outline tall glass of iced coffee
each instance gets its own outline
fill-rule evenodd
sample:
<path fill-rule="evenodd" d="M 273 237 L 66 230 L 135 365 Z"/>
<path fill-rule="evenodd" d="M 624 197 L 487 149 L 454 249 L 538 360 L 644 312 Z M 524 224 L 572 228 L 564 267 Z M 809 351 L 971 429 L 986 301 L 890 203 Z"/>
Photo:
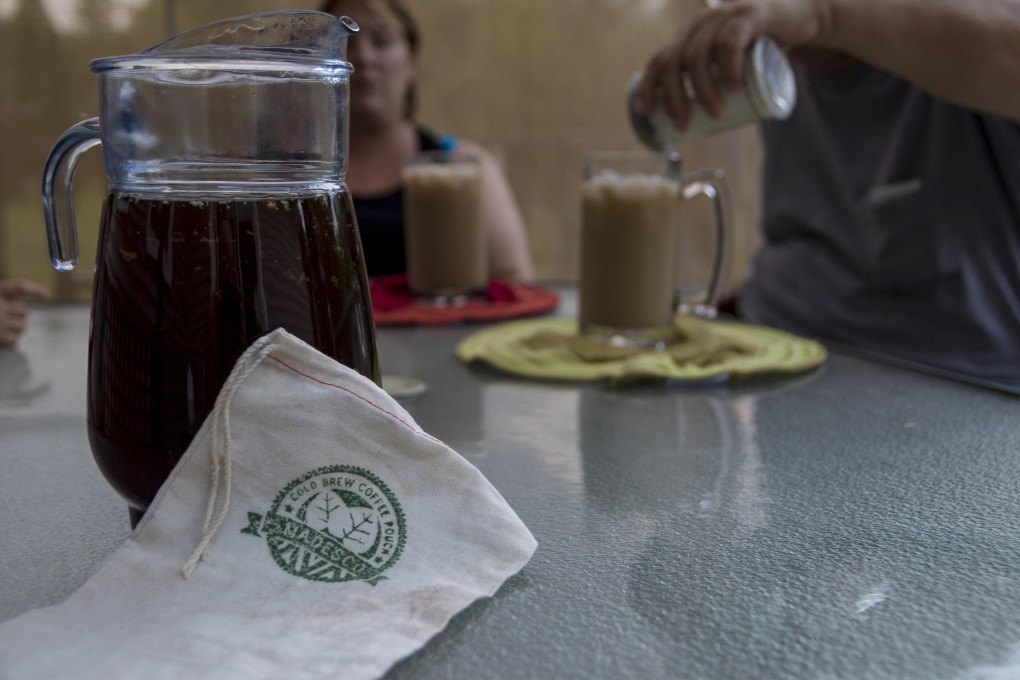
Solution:
<path fill-rule="evenodd" d="M 727 224 L 721 172 L 701 172 L 684 177 L 678 158 L 638 152 L 593 152 L 586 157 L 582 185 L 581 244 L 579 302 L 579 324 L 582 335 L 615 345 L 641 347 L 665 347 L 675 335 L 673 317 L 679 311 L 689 311 L 713 317 L 724 266 Z M 714 202 L 715 252 L 703 255 L 712 260 L 711 274 L 696 305 L 685 299 L 679 288 L 678 253 L 687 244 L 679 242 L 679 203 L 702 194 Z"/>
<path fill-rule="evenodd" d="M 404 197 L 404 218 L 408 280 L 412 292 L 416 297 L 440 304 L 456 304 L 472 295 L 483 294 L 488 282 L 487 243 L 481 216 L 481 173 L 479 156 L 467 152 L 440 150 L 420 153 L 410 158 L 403 171 Z"/>

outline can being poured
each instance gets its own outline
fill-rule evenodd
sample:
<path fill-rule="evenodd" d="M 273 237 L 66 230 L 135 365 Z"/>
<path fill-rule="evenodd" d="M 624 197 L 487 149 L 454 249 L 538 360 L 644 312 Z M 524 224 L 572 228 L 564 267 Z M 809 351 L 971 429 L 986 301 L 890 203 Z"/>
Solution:
<path fill-rule="evenodd" d="M 763 36 L 757 40 L 747 52 L 744 71 L 744 87 L 726 95 L 722 113 L 714 119 L 695 98 L 690 98 L 690 113 L 688 127 L 678 131 L 660 99 L 646 117 L 634 114 L 634 94 L 642 73 L 635 74 L 629 84 L 627 100 L 628 112 L 634 132 L 644 145 L 658 152 L 671 152 L 681 145 L 717 133 L 737 128 L 760 120 L 788 118 L 796 103 L 796 84 L 792 68 L 784 53 L 772 39 Z"/>

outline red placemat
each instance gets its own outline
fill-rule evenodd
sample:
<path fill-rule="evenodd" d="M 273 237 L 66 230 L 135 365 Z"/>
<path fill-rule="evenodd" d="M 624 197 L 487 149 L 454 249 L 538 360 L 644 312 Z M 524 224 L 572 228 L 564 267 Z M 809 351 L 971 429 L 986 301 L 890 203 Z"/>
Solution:
<path fill-rule="evenodd" d="M 496 280 L 490 282 L 485 299 L 472 298 L 457 306 L 437 306 L 412 298 L 405 274 L 373 278 L 370 284 L 374 318 L 376 325 L 440 325 L 464 322 L 478 322 L 504 320 L 538 314 L 554 309 L 558 303 L 558 296 L 555 292 L 529 285 L 507 283 Z"/>

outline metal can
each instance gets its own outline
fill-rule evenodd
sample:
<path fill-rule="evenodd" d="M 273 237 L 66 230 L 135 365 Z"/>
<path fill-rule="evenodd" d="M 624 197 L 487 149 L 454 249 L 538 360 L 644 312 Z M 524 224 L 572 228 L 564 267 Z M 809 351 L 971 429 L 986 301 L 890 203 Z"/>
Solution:
<path fill-rule="evenodd" d="M 757 40 L 748 51 L 744 71 L 744 87 L 726 95 L 722 113 L 716 118 L 711 117 L 699 102 L 691 96 L 689 123 L 685 130 L 677 130 L 662 101 L 658 101 L 647 116 L 639 116 L 634 113 L 634 93 L 642 74 L 636 73 L 629 84 L 627 100 L 628 112 L 634 132 L 644 145 L 658 152 L 674 151 L 677 146 L 720 132 L 737 128 L 764 119 L 785 119 L 790 115 L 796 103 L 796 85 L 793 70 L 784 53 L 772 39 L 763 36 Z"/>

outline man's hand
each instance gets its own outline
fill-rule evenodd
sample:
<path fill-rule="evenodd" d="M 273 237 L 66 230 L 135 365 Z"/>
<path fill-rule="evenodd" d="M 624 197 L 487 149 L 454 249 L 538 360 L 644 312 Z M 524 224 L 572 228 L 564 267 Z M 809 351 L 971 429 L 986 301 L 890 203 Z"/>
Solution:
<path fill-rule="evenodd" d="M 661 96 L 668 112 L 678 128 L 683 129 L 689 121 L 690 103 L 686 82 L 690 85 L 693 94 L 713 117 L 721 113 L 726 92 L 743 86 L 745 54 L 755 40 L 764 35 L 772 37 L 786 50 L 813 42 L 822 30 L 826 20 L 823 4 L 812 0 L 734 0 L 697 15 L 673 40 L 650 59 L 635 94 L 635 113 L 645 115 L 651 110 L 655 96 Z"/>
<path fill-rule="evenodd" d="M 1020 122 L 1020 70 L 1016 47 L 1020 38 L 1020 0 L 728 0 L 694 17 L 688 26 L 651 58 L 635 94 L 635 113 L 646 116 L 659 96 L 675 124 L 682 130 L 689 121 L 690 96 L 695 97 L 712 116 L 720 113 L 726 91 L 742 85 L 745 51 L 759 36 L 770 35 L 786 52 L 802 47 L 852 58 L 899 76 L 938 98 L 969 108 Z"/>

